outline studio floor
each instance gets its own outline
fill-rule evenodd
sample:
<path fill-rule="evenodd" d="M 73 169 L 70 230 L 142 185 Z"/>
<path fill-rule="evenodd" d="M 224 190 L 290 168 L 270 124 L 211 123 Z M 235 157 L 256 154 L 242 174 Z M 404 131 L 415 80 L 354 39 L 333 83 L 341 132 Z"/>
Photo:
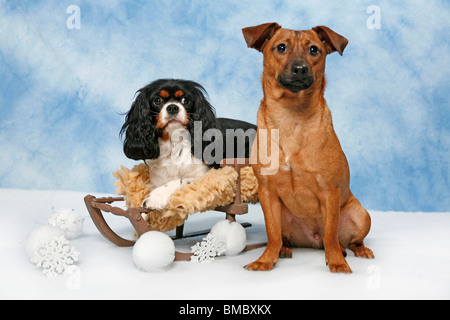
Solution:
<path fill-rule="evenodd" d="M 242 267 L 259 257 L 265 248 L 242 253 L 236 256 L 222 256 L 209 263 L 174 262 L 166 272 L 148 273 L 138 270 L 133 263 L 132 248 L 120 248 L 107 241 L 96 229 L 83 203 L 84 193 L 60 191 L 39 191 L 0 189 L 0 299 L 234 299 L 244 300 L 285 299 L 450 299 L 450 213 L 390 212 L 369 211 L 372 218 L 372 229 L 364 243 L 375 252 L 375 259 L 369 260 L 355 257 L 348 249 L 347 260 L 353 270 L 353 274 L 331 274 L 326 266 L 323 250 L 299 248 L 293 249 L 293 259 L 281 259 L 275 269 L 269 272 L 249 272 Z M 82 235 L 69 243 L 81 253 L 71 274 L 48 277 L 30 261 L 25 250 L 27 239 L 33 230 L 47 223 L 52 211 L 63 208 L 72 208 L 85 217 Z M 248 222 L 253 225 L 247 229 L 247 243 L 260 243 L 266 241 L 263 213 L 259 205 L 250 205 L 248 214 L 238 217 L 238 222 Z M 209 229 L 218 221 L 224 218 L 223 214 L 211 211 L 192 215 L 186 223 L 185 232 Z M 131 238 L 132 230 L 127 219 L 111 216 L 108 220 L 120 233 Z M 189 252 L 191 247 L 204 237 L 199 236 L 174 241 L 178 251 Z"/>

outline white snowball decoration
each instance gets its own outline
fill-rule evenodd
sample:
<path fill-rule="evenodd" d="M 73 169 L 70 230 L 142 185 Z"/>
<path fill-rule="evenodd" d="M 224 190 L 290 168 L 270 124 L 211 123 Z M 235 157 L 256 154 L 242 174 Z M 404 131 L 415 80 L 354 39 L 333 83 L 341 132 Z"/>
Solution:
<path fill-rule="evenodd" d="M 243 251 L 246 245 L 247 240 L 246 233 L 244 227 L 240 223 L 236 222 L 232 222 L 228 220 L 221 220 L 215 224 L 212 228 L 210 232 L 212 234 L 220 241 L 225 242 L 226 248 L 225 255 L 231 256 L 236 255 Z"/>
<path fill-rule="evenodd" d="M 148 231 L 139 238 L 134 245 L 132 254 L 133 260 L 138 269 L 148 272 L 160 272 L 168 269 L 175 258 L 175 247 L 174 243 L 170 237 L 164 233 L 156 231 Z"/>
<path fill-rule="evenodd" d="M 38 249 L 42 244 L 47 242 L 53 239 L 64 235 L 64 231 L 59 228 L 48 225 L 44 225 L 33 231 L 29 236 L 27 240 L 26 247 L 26 251 L 31 261 L 36 257 L 36 253 Z"/>
<path fill-rule="evenodd" d="M 74 239 L 80 236 L 83 226 L 84 218 L 79 215 L 75 210 L 71 209 L 62 209 L 53 212 L 49 219 L 48 224 L 54 227 L 57 227 L 63 230 L 67 239 Z"/>

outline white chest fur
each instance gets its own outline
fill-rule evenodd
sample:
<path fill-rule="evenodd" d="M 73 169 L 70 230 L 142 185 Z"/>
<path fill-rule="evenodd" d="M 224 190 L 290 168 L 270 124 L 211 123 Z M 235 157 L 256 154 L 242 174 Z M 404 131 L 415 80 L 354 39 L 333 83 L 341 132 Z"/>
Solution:
<path fill-rule="evenodd" d="M 179 179 L 183 179 L 194 180 L 206 173 L 209 169 L 207 165 L 200 160 L 194 157 L 191 152 L 191 145 L 189 133 L 184 129 L 177 129 L 170 132 L 170 139 L 164 140 L 159 138 L 160 155 L 157 159 L 147 160 L 147 164 L 149 165 L 151 185 L 152 184 L 154 188 L 160 186 L 172 180 Z"/>

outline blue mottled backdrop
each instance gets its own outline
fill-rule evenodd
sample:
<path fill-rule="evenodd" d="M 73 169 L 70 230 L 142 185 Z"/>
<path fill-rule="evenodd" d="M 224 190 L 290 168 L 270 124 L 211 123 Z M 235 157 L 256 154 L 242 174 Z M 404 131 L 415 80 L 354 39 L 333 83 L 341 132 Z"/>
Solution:
<path fill-rule="evenodd" d="M 97 193 L 114 193 L 112 172 L 122 165 L 131 166 L 136 163 L 123 156 L 119 131 L 137 90 L 151 81 L 163 77 L 192 79 L 204 85 L 219 116 L 236 117 L 255 123 L 261 94 L 262 54 L 247 48 L 240 30 L 244 27 L 275 21 L 289 29 L 308 29 L 318 25 L 326 25 L 350 40 L 342 58 L 336 53 L 328 56 L 326 98 L 332 111 L 335 128 L 350 164 L 352 190 L 366 207 L 373 210 L 450 211 L 449 147 L 450 143 L 450 57 L 449 38 L 450 5 L 448 1 L 284 1 L 205 1 L 168 0 L 160 1 L 66 1 L 54 0 L 32 1 L 0 1 L 0 188 L 61 189 Z"/>

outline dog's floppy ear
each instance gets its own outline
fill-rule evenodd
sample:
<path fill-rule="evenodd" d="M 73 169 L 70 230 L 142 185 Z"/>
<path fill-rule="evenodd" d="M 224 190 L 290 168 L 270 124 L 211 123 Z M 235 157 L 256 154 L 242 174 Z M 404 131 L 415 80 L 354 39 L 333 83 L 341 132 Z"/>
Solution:
<path fill-rule="evenodd" d="M 125 122 L 121 129 L 120 133 L 121 137 L 125 132 L 125 137 L 123 150 L 126 156 L 131 159 L 138 160 L 155 159 L 159 157 L 160 151 L 157 137 L 156 124 L 151 113 L 149 98 L 143 88 L 138 91 L 139 93 L 126 116 Z"/>
<path fill-rule="evenodd" d="M 189 128 L 193 126 L 193 122 L 198 121 L 202 121 L 202 130 L 205 131 L 209 129 L 216 128 L 217 126 L 216 120 L 215 111 L 214 107 L 210 104 L 207 98 L 207 93 L 203 86 L 196 82 L 192 81 L 184 81 L 187 86 L 193 100 L 195 111 L 189 114 L 192 121 L 189 122 L 188 127 Z"/>
<path fill-rule="evenodd" d="M 217 129 L 218 125 L 214 107 L 208 102 L 206 90 L 198 83 L 191 81 L 185 81 L 194 104 L 194 108 L 193 112 L 189 113 L 190 120 L 186 128 L 189 132 L 191 136 L 191 149 L 192 153 L 196 158 L 206 162 L 205 157 L 204 150 L 208 142 L 203 139 L 205 132 L 211 129 Z M 199 127 L 195 127 L 201 122 L 201 130 L 198 130 Z"/>
<path fill-rule="evenodd" d="M 203 137 L 203 133 L 208 130 L 217 128 L 217 122 L 214 108 L 209 102 L 206 96 L 207 94 L 205 89 L 199 84 L 195 82 L 189 82 L 190 86 L 189 90 L 193 100 L 195 107 L 195 111 L 189 114 L 191 121 L 189 121 L 187 128 L 191 132 L 192 143 L 193 147 L 196 143 L 202 143 L 201 140 Z M 201 122 L 202 132 L 195 132 L 202 135 L 198 136 L 194 135 L 194 126 L 195 122 Z"/>
<path fill-rule="evenodd" d="M 344 50 L 348 43 L 348 40 L 344 37 L 338 34 L 329 28 L 325 26 L 318 26 L 313 29 L 318 35 L 323 44 L 324 44 L 328 54 L 329 54 L 337 50 L 341 56 Z"/>
<path fill-rule="evenodd" d="M 242 29 L 243 34 L 249 48 L 253 48 L 261 52 L 262 52 L 266 44 L 273 36 L 277 30 L 282 27 L 276 23 L 266 23 L 253 27 L 249 27 Z"/>

